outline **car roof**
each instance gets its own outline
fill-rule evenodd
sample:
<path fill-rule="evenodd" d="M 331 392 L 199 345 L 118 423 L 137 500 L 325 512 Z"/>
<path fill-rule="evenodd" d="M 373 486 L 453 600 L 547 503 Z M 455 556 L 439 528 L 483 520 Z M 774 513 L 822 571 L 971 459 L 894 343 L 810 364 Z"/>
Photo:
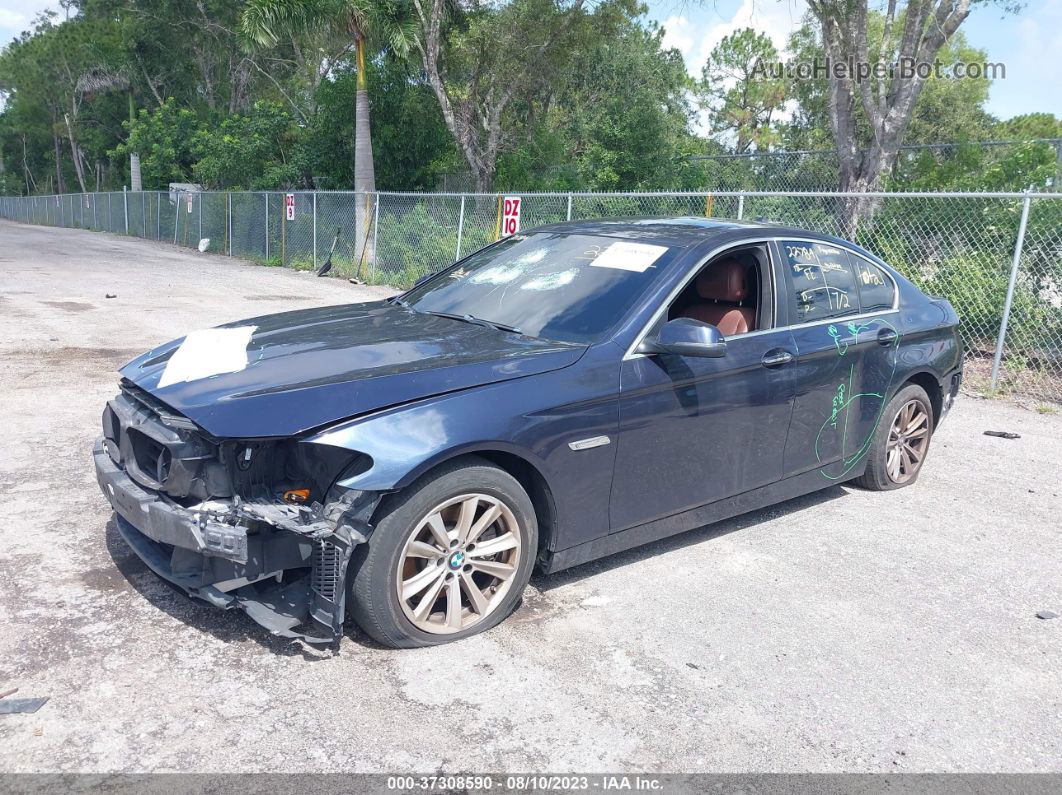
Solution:
<path fill-rule="evenodd" d="M 845 242 L 829 236 L 807 230 L 767 222 L 688 216 L 662 218 L 658 217 L 609 218 L 572 221 L 540 226 L 526 231 L 604 236 L 652 242 L 672 247 L 687 248 L 715 239 L 738 241 L 743 237 L 782 236 L 809 237 L 826 241 Z"/>

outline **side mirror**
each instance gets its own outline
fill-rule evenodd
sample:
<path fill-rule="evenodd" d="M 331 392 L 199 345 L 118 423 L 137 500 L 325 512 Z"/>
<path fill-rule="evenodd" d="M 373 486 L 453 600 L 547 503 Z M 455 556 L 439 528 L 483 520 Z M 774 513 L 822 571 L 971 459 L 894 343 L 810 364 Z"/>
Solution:
<path fill-rule="evenodd" d="M 726 341 L 717 327 L 689 318 L 677 318 L 666 323 L 655 337 L 645 337 L 635 352 L 646 354 L 671 354 L 694 357 L 716 358 L 724 356 L 726 352 Z"/>

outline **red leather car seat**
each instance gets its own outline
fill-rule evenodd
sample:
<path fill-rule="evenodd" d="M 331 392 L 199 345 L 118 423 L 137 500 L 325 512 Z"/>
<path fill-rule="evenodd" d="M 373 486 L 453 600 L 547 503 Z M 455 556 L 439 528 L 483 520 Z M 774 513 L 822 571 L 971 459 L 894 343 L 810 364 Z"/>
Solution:
<path fill-rule="evenodd" d="M 754 308 L 742 306 L 749 293 L 748 266 L 733 258 L 718 262 L 696 277 L 695 289 L 699 297 L 708 301 L 688 306 L 680 315 L 716 326 L 724 337 L 748 332 L 755 326 L 756 314 Z"/>

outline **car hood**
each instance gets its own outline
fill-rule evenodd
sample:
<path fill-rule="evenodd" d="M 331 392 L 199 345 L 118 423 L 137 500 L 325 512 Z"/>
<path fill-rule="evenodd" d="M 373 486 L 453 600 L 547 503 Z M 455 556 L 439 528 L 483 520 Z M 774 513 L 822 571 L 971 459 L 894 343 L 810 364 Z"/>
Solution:
<path fill-rule="evenodd" d="M 391 406 L 465 388 L 551 371 L 574 363 L 587 350 L 585 346 L 546 341 L 446 318 L 420 313 L 384 302 L 323 307 L 258 317 L 191 334 L 158 347 L 129 362 L 120 371 L 122 376 L 217 437 L 241 438 L 290 435 Z"/>

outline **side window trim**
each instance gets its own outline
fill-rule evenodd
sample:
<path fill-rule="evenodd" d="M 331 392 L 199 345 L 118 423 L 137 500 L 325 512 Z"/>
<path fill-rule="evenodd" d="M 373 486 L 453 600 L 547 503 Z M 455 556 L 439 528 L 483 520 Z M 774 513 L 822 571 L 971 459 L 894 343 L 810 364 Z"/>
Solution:
<path fill-rule="evenodd" d="M 848 246 L 829 241 L 833 245 L 844 250 L 851 257 L 857 257 L 875 266 L 887 276 L 893 288 L 893 303 L 890 309 L 861 312 L 855 317 L 867 317 L 888 314 L 899 310 L 899 285 L 889 267 L 853 250 Z M 788 276 L 784 263 L 784 255 L 783 240 L 790 240 L 811 243 L 820 243 L 824 241 L 813 238 L 804 238 L 797 236 L 777 236 L 771 239 L 771 243 L 776 249 L 774 256 L 779 272 L 775 278 L 784 283 Z M 778 317 L 775 329 L 791 329 L 833 322 L 834 317 L 805 323 L 796 322 L 792 314 L 792 301 L 779 302 L 777 294 L 775 298 L 776 308 L 782 303 L 786 314 L 784 325 Z"/>
<path fill-rule="evenodd" d="M 788 291 L 785 301 L 781 297 L 783 286 L 788 284 L 788 269 L 785 263 L 785 254 L 782 237 L 773 237 L 770 242 L 773 252 L 774 265 L 772 278 L 775 284 L 776 328 L 793 328 L 796 324 L 793 308 L 793 302 L 788 299 Z M 784 320 L 781 316 L 784 311 Z"/>
<path fill-rule="evenodd" d="M 885 275 L 891 285 L 892 291 L 892 297 L 891 308 L 888 310 L 873 310 L 876 311 L 896 311 L 898 308 L 899 288 L 895 278 L 888 268 L 883 267 L 869 258 L 847 247 L 841 247 L 846 251 L 850 259 L 856 258 L 871 265 L 877 271 Z M 861 285 L 857 284 L 857 289 L 861 292 Z M 860 299 L 862 305 L 862 294 Z"/>
<path fill-rule="evenodd" d="M 711 260 L 716 259 L 733 250 L 759 246 L 768 258 L 767 272 L 770 284 L 772 307 L 772 323 L 770 328 L 750 331 L 739 336 L 746 337 L 771 332 L 787 327 L 781 322 L 777 276 L 778 259 L 777 252 L 774 248 L 776 237 L 763 237 L 727 244 L 711 251 L 690 268 L 683 277 L 660 304 L 637 334 L 623 356 L 624 360 L 642 357 L 646 355 L 635 352 L 642 340 L 656 328 L 658 324 L 667 314 L 673 304 L 692 281 Z M 784 319 L 789 322 L 788 310 Z"/>
<path fill-rule="evenodd" d="M 783 249 L 783 259 L 787 285 L 786 294 L 794 313 L 793 320 L 799 325 L 820 320 L 838 320 L 859 315 L 862 310 L 852 262 L 846 248 L 819 241 L 810 244 L 798 239 L 784 238 L 779 241 Z M 791 253 L 797 250 L 803 251 L 800 255 Z"/>
<path fill-rule="evenodd" d="M 840 244 L 834 241 L 794 236 L 778 236 L 773 239 L 782 272 L 779 277 L 786 286 L 786 296 L 785 303 L 789 328 L 795 328 L 868 315 L 878 314 L 886 310 L 865 311 L 862 306 L 862 297 L 855 274 L 855 264 L 851 259 L 856 256 L 882 270 L 877 264 L 858 254 L 846 245 Z M 851 276 L 858 308 L 855 312 L 812 320 L 797 320 L 795 295 L 791 292 L 794 285 L 788 264 L 789 260 L 785 247 L 786 243 L 802 243 L 832 247 L 844 253 L 852 270 Z M 895 281 L 888 273 L 894 289 L 893 307 L 895 308 L 898 294 Z"/>

